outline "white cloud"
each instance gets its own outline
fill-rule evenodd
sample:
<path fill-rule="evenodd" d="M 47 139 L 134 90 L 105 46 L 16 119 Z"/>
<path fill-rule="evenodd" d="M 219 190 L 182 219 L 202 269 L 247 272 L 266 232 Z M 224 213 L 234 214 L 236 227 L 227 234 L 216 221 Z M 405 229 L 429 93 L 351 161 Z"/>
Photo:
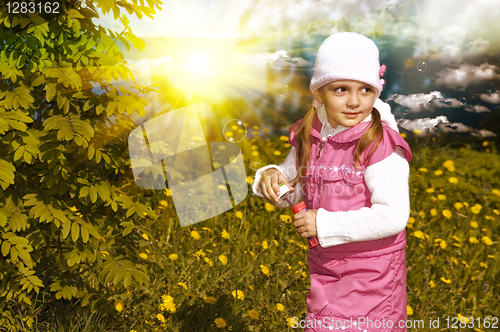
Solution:
<path fill-rule="evenodd" d="M 466 111 L 471 112 L 477 113 L 492 112 L 487 107 L 480 105 L 468 105 L 465 109 Z"/>
<path fill-rule="evenodd" d="M 488 93 L 479 95 L 480 99 L 486 102 L 493 104 L 500 104 L 500 93 L 498 92 L 490 92 Z"/>
<path fill-rule="evenodd" d="M 393 100 L 398 104 L 410 108 L 412 112 L 417 112 L 427 107 L 432 100 L 436 98 L 443 98 L 442 93 L 438 91 L 434 91 L 428 94 L 422 93 L 406 95 L 395 94 L 390 96 L 387 100 Z"/>
<path fill-rule="evenodd" d="M 310 62 L 300 57 L 290 57 L 286 51 L 282 50 L 274 53 L 267 52 L 263 53 L 251 54 L 239 54 L 236 58 L 245 63 L 253 66 L 260 67 L 270 65 L 281 67 L 296 67 L 313 66 Z"/>
<path fill-rule="evenodd" d="M 475 66 L 471 64 L 466 63 L 459 66 L 459 68 L 447 68 L 441 71 L 436 74 L 437 78 L 434 83 L 439 86 L 444 86 L 448 88 L 460 91 L 464 91 L 469 85 L 476 84 L 480 84 L 490 80 L 499 79 L 500 75 L 495 73 L 496 67 L 487 63 L 484 63 L 479 66 Z"/>
<path fill-rule="evenodd" d="M 433 134 L 444 132 L 462 132 L 469 133 L 474 136 L 487 137 L 492 137 L 497 136 L 492 132 L 487 130 L 481 129 L 475 129 L 461 123 L 450 123 L 446 116 L 439 116 L 435 118 L 423 118 L 411 120 L 405 119 L 398 119 L 398 125 L 407 130 L 412 131 L 417 130 L 421 132 L 420 135 Z"/>

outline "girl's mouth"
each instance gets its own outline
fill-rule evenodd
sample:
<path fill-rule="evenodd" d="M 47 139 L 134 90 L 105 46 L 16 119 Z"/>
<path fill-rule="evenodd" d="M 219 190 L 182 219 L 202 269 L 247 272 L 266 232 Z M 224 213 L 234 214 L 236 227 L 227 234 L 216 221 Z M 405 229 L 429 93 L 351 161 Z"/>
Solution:
<path fill-rule="evenodd" d="M 346 117 L 352 119 L 356 118 L 359 113 L 344 113 Z"/>

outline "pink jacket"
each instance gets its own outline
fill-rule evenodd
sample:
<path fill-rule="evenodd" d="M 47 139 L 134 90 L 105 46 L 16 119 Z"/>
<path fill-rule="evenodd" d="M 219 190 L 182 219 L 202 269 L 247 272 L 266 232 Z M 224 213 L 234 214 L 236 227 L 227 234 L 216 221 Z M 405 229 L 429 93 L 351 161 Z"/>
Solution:
<path fill-rule="evenodd" d="M 321 123 L 316 114 L 311 131 L 312 157 L 307 171 L 299 170 L 300 177 L 306 175 L 303 188 L 304 192 L 304 200 L 308 209 L 316 209 L 323 208 L 331 212 L 357 210 L 363 207 L 371 207 L 371 194 L 364 180 L 364 171 L 367 167 L 384 159 L 394 152 L 397 145 L 401 146 L 404 150 L 407 161 L 412 160 L 412 154 L 408 143 L 395 131 L 382 121 L 384 137 L 374 154 L 367 160 L 367 164 L 363 165 L 358 162 L 358 171 L 354 167 L 354 157 L 358 140 L 369 127 L 371 122 L 362 122 L 357 125 L 334 136 L 328 138 L 322 148 L 321 135 Z M 400 249 L 405 237 L 405 230 L 392 238 L 364 242 L 370 246 L 364 249 L 368 250 L 381 249 L 392 243 L 399 243 L 398 248 L 392 248 L 393 251 Z M 348 243 L 334 247 L 339 252 L 348 252 L 359 251 L 359 243 Z M 290 142 L 298 151 L 295 136 L 302 119 L 290 126 Z M 370 148 L 366 149 L 360 157 L 363 161 L 374 147 L 373 143 Z"/>

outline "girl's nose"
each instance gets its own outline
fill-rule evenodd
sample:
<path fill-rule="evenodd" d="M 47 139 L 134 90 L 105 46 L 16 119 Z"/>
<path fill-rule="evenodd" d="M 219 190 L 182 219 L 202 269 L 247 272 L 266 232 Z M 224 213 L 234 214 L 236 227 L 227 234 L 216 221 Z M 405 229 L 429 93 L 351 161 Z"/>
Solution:
<path fill-rule="evenodd" d="M 356 93 L 352 93 L 349 95 L 348 102 L 348 106 L 355 108 L 359 106 L 359 98 Z"/>

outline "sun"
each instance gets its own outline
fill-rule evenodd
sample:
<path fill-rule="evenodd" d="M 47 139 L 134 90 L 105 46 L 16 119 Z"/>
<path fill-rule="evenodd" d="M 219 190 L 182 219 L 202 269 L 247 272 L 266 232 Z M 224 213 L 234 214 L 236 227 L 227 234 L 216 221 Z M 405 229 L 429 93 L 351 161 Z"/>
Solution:
<path fill-rule="evenodd" d="M 203 54 L 193 54 L 190 58 L 188 67 L 190 71 L 201 74 L 206 74 L 210 72 L 210 62 L 207 56 Z"/>

